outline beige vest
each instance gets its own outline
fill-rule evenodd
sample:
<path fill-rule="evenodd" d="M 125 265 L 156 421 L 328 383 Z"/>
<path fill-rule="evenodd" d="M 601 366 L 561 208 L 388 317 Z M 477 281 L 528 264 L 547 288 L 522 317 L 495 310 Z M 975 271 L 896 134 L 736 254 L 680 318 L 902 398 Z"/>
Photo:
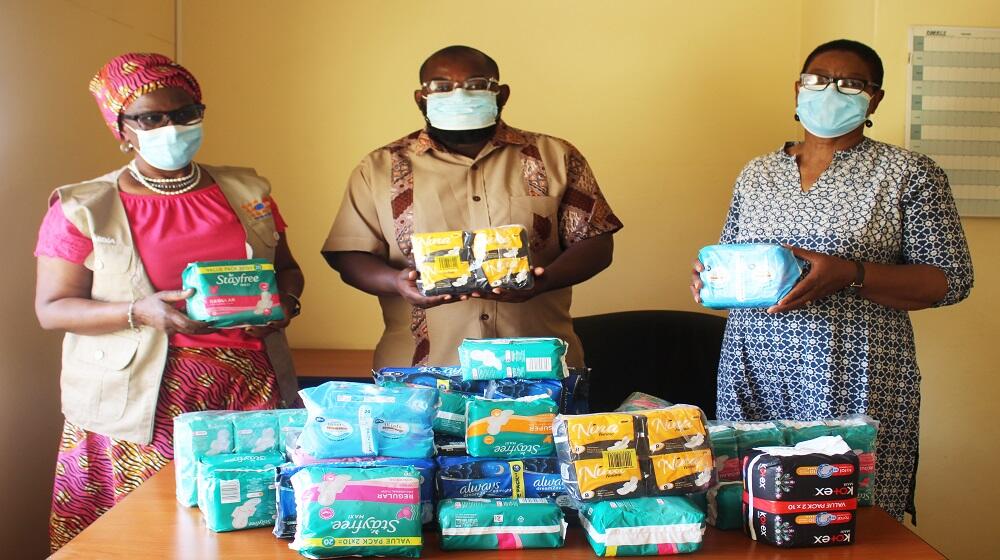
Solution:
<path fill-rule="evenodd" d="M 61 382 L 62 410 L 67 420 L 87 430 L 125 440 L 145 444 L 151 441 L 157 400 L 167 355 L 168 338 L 164 332 L 143 326 L 137 331 L 127 329 L 102 335 L 88 336 L 67 333 L 64 338 Z M 126 302 L 141 298 L 154 292 L 132 239 L 130 225 L 116 187 L 121 169 L 93 180 L 56 189 L 52 198 L 58 197 L 65 217 L 93 242 L 93 251 L 84 264 L 93 274 L 91 298 L 98 301 Z M 252 169 L 202 166 L 216 181 L 244 227 L 254 257 L 273 261 L 278 237 L 272 217 L 256 218 L 247 210 L 270 193 L 270 185 Z M 296 398 L 297 382 L 286 338 L 282 331 L 265 337 L 264 342 L 286 406 Z"/>

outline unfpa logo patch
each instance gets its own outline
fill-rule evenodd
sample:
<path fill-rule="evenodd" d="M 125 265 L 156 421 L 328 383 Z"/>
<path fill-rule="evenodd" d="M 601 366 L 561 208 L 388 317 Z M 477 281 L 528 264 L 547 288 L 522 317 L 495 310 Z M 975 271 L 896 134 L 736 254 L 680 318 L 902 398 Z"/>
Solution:
<path fill-rule="evenodd" d="M 272 211 L 270 198 L 264 198 L 266 199 L 255 200 L 242 204 L 242 209 L 255 220 L 260 220 L 272 216 L 273 212 Z"/>

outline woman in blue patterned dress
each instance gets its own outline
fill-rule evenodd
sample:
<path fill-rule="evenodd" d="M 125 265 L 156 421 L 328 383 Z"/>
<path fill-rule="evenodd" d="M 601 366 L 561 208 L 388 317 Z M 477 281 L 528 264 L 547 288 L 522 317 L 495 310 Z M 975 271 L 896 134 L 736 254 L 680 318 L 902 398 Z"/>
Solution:
<path fill-rule="evenodd" d="M 768 309 L 735 309 L 730 312 L 719 369 L 718 417 L 727 420 L 818 419 L 863 412 L 880 421 L 874 502 L 901 521 L 905 511 L 915 515 L 913 496 L 918 455 L 919 373 L 916 362 L 913 331 L 907 311 L 954 304 L 968 296 L 973 280 L 972 263 L 946 174 L 928 157 L 864 137 L 864 131 L 883 96 L 881 60 L 873 49 L 855 41 L 840 40 L 818 46 L 805 61 L 797 89 L 796 117 L 806 130 L 804 142 L 785 144 L 781 149 L 752 160 L 739 174 L 721 239 L 721 243 L 782 243 L 808 263 L 808 273 L 782 301 Z M 698 302 L 701 264 L 695 261 L 691 289 Z"/>

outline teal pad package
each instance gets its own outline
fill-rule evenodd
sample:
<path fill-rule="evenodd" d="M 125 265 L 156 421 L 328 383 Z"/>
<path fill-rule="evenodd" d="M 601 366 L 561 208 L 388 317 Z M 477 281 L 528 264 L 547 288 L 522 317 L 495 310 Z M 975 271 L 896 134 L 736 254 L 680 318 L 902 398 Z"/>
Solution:
<path fill-rule="evenodd" d="M 285 317 L 279 296 L 274 265 L 266 259 L 246 259 L 189 263 L 182 274 L 182 289 L 192 289 L 196 292 L 187 301 L 187 314 L 192 319 L 209 323 L 213 328 L 233 328 L 256 325 L 263 325 L 273 321 L 282 321 Z"/>
<path fill-rule="evenodd" d="M 207 526 L 211 531 L 222 532 L 274 525 L 276 517 L 276 481 L 277 467 L 284 462 L 284 456 L 279 453 L 263 454 L 243 454 L 223 455 L 203 458 L 198 467 L 198 505 Z"/>
<path fill-rule="evenodd" d="M 857 455 L 859 460 L 859 470 L 857 500 L 859 506 L 870 506 L 873 502 L 874 487 L 876 467 L 876 444 L 879 422 L 865 415 L 855 414 L 825 421 L 831 430 L 831 435 L 840 435 Z"/>
<path fill-rule="evenodd" d="M 537 548 L 558 548 L 564 545 L 567 526 L 562 509 L 552 500 L 545 498 L 505 498 L 501 499 L 458 499 L 441 501 L 438 510 L 438 519 L 441 530 L 441 549 L 446 550 L 503 550 Z"/>
<path fill-rule="evenodd" d="M 289 547 L 308 558 L 327 558 L 349 556 L 418 557 L 422 547 L 422 533 L 419 472 L 414 467 L 402 466 L 363 468 L 345 468 L 328 465 L 318 464 L 305 467 L 290 477 L 295 496 L 297 520 L 294 540 Z"/>
<path fill-rule="evenodd" d="M 785 438 L 785 445 L 790 446 L 794 446 L 801 442 L 832 434 L 832 428 L 821 420 L 807 421 L 781 420 L 777 422 L 783 430 Z"/>
<path fill-rule="evenodd" d="M 283 451 L 279 446 L 279 439 L 278 416 L 273 410 L 264 411 L 250 411 L 232 415 L 235 438 L 235 453 L 265 453 Z"/>
<path fill-rule="evenodd" d="M 278 450 L 286 453 L 297 446 L 297 440 L 302 431 L 308 416 L 307 411 L 303 408 L 297 409 L 280 409 L 275 411 L 278 416 L 278 429 L 279 441 Z"/>
<path fill-rule="evenodd" d="M 488 380 L 512 378 L 529 379 L 562 379 L 568 376 L 568 369 L 565 359 L 569 344 L 559 338 L 502 338 L 498 339 L 464 339 L 458 350 L 464 380 Z"/>
<path fill-rule="evenodd" d="M 785 439 L 784 430 L 777 422 L 734 422 L 732 425 L 735 430 L 739 456 L 741 461 L 757 447 L 768 446 L 783 446 Z"/>
<path fill-rule="evenodd" d="M 699 294 L 703 306 L 713 309 L 751 308 L 765 308 L 776 304 L 794 287 L 802 273 L 802 267 L 791 251 L 779 245 L 765 244 L 729 244 L 706 246 L 699 251 L 698 258 L 705 268 L 700 274 L 703 286 Z"/>
<path fill-rule="evenodd" d="M 467 409 L 466 445 L 468 454 L 474 457 L 525 457 L 550 456 L 555 453 L 552 428 L 554 418 L 558 412 L 558 404 L 542 394 L 518 399 L 493 399 L 477 398 L 469 402 Z"/>
<path fill-rule="evenodd" d="M 234 453 L 234 437 L 232 420 L 233 412 L 227 411 L 200 411 L 181 414 L 174 418 L 174 455 L 176 486 L 176 500 L 189 508 L 198 504 L 198 488 L 197 484 L 198 464 L 202 458 Z"/>
<path fill-rule="evenodd" d="M 729 422 L 719 421 L 708 421 L 708 429 L 710 437 L 710 443 L 715 461 L 717 475 L 719 482 L 742 481 L 740 459 L 737 443 L 736 430 Z"/>
<path fill-rule="evenodd" d="M 663 555 L 694 552 L 700 548 L 705 528 L 705 513 L 686 497 L 676 496 L 666 496 L 606 501 L 584 505 L 580 512 L 581 522 L 591 545 L 597 556 L 630 556 Z"/>
<path fill-rule="evenodd" d="M 740 480 L 720 483 L 712 488 L 705 494 L 706 506 L 706 519 L 707 523 L 721 530 L 743 529 L 742 508 L 743 484 Z"/>

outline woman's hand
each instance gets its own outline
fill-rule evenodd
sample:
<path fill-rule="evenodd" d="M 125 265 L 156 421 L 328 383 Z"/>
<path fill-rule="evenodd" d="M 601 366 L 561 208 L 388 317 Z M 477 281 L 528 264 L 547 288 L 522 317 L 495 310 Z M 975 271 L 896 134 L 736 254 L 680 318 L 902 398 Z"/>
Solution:
<path fill-rule="evenodd" d="M 194 289 L 174 291 L 161 291 L 135 301 L 133 308 L 134 322 L 138 325 L 148 326 L 164 332 L 169 336 L 176 333 L 191 334 L 207 334 L 216 331 L 203 322 L 192 320 L 171 304 L 183 302 L 194 294 Z"/>
<path fill-rule="evenodd" d="M 285 293 L 280 293 L 280 304 L 282 308 L 284 317 L 282 320 L 269 322 L 264 325 L 244 327 L 244 332 L 255 338 L 264 338 L 273 333 L 281 330 L 287 328 L 290 324 L 292 318 L 292 311 L 296 305 L 292 298 Z"/>
<path fill-rule="evenodd" d="M 838 257 L 807 250 L 797 247 L 785 245 L 797 257 L 810 263 L 809 273 L 777 304 L 767 309 L 768 313 L 779 313 L 803 308 L 813 301 L 830 295 L 839 291 L 850 285 L 855 280 L 856 268 L 852 261 Z"/>
<path fill-rule="evenodd" d="M 704 270 L 704 266 L 697 258 L 692 264 L 691 280 L 690 289 L 695 303 L 701 304 L 700 291 L 703 287 L 703 283 L 699 274 Z"/>
<path fill-rule="evenodd" d="M 534 277 L 534 286 L 530 289 L 518 290 L 498 288 L 486 291 L 474 291 L 471 295 L 472 297 L 486 299 L 506 303 L 523 303 L 546 291 L 545 280 L 543 277 L 545 270 L 543 267 L 535 267 L 532 271 Z"/>
<path fill-rule="evenodd" d="M 412 268 L 406 268 L 398 272 L 395 278 L 395 288 L 401 297 L 414 307 L 422 309 L 428 309 L 441 305 L 458 301 L 465 301 L 468 297 L 464 295 L 457 298 L 451 295 L 429 296 L 424 296 L 419 290 L 415 284 L 419 274 Z"/>

